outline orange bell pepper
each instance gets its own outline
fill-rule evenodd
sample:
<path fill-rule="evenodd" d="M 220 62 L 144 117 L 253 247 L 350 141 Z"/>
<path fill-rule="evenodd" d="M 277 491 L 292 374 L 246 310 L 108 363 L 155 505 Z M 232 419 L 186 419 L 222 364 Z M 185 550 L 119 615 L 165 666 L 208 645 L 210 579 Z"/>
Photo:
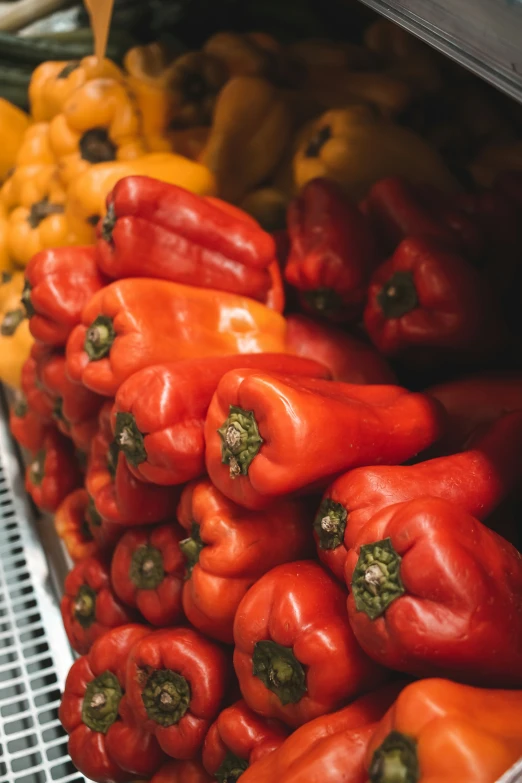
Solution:
<path fill-rule="evenodd" d="M 25 133 L 29 125 L 30 120 L 26 113 L 17 107 L 13 105 L 7 100 L 0 98 L 0 122 L 2 130 L 2 143 L 0 149 L 0 184 L 8 175 L 8 173 L 14 164 Z"/>
<path fill-rule="evenodd" d="M 261 352 L 284 353 L 286 324 L 282 316 L 258 302 L 247 297 L 148 278 L 127 278 L 111 284 L 95 294 L 82 313 L 82 323 L 73 330 L 67 344 L 68 373 L 73 381 L 80 382 L 102 395 L 113 396 L 119 387 L 130 375 L 147 366 L 187 358 Z"/>
<path fill-rule="evenodd" d="M 17 154 L 15 163 L 17 168 L 24 166 L 35 165 L 55 165 L 55 160 L 54 155 L 51 149 L 49 135 L 49 124 L 45 122 L 39 122 L 28 127 L 23 136 L 23 140 Z"/>
<path fill-rule="evenodd" d="M 441 679 L 425 679 L 405 687 L 380 723 L 368 747 L 367 758 L 368 778 L 371 783 L 388 783 L 392 781 L 414 781 L 418 783 L 493 783 L 522 756 L 522 691 L 495 690 L 476 688 Z"/>

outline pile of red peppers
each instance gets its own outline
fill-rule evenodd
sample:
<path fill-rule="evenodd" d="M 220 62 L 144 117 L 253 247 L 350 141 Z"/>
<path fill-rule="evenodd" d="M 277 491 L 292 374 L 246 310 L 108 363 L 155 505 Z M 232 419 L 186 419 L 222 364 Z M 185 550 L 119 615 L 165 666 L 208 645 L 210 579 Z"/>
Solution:
<path fill-rule="evenodd" d="M 494 783 L 522 754 L 522 563 L 521 546 L 522 412 L 522 175 L 505 174 L 488 191 L 449 196 L 395 178 L 376 183 L 359 206 L 350 202 L 335 183 L 320 179 L 309 182 L 289 207 L 287 231 L 273 237 L 233 205 L 144 177 L 123 178 L 109 195 L 96 246 L 50 249 L 32 257 L 16 322 L 26 316 L 36 342 L 23 370 L 23 392 L 14 403 L 9 420 L 14 437 L 30 454 L 25 485 L 38 509 L 49 512 L 74 564 L 67 577 L 61 609 L 69 641 L 79 656 L 68 674 L 60 709 L 72 760 L 83 775 L 97 783 L 236 783 Z"/>

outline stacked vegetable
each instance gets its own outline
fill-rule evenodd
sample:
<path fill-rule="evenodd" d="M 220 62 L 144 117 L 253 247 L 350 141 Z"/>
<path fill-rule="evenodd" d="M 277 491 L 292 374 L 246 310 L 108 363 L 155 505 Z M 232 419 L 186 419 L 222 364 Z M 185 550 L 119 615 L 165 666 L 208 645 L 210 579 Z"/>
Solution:
<path fill-rule="evenodd" d="M 11 430 L 30 455 L 25 484 L 37 507 L 54 515 L 54 524 L 75 564 L 66 580 L 61 612 L 69 640 L 79 655 L 67 678 L 60 711 L 72 759 L 83 775 L 100 783 L 146 779 L 158 783 L 335 781 L 385 783 L 445 780 L 492 783 L 522 754 L 522 560 L 518 524 L 522 467 L 522 375 L 518 359 L 522 192 L 521 174 L 505 171 L 471 192 L 462 192 L 440 156 L 422 138 L 363 103 L 321 114 L 292 154 L 294 177 L 283 229 L 271 234 L 240 207 L 276 171 L 293 131 L 279 145 L 291 98 L 268 80 L 294 79 L 289 60 L 265 38 L 240 37 L 242 69 L 257 51 L 259 72 L 234 76 L 232 60 L 219 82 L 218 35 L 203 57 L 164 66 L 190 75 L 213 55 L 215 95 L 177 106 L 178 123 L 207 123 L 216 101 L 200 164 L 167 149 L 142 154 L 166 139 L 166 127 L 153 123 L 147 135 L 139 131 L 127 80 L 109 63 L 84 62 L 67 74 L 50 64 L 40 123 L 31 126 L 23 144 L 55 145 L 48 182 L 60 182 L 66 211 L 54 211 L 68 225 L 61 239 L 31 249 L 20 302 L 13 288 L 3 325 L 6 342 L 28 327 L 34 341 L 21 371 L 21 391 L 11 412 Z M 145 87 L 128 62 L 137 102 L 165 96 L 164 70 Z M 429 73 L 418 58 L 412 71 L 396 60 L 385 77 L 402 83 Z M 37 192 L 46 209 L 59 206 L 51 189 Z M 119 161 L 91 162 L 86 153 L 111 155 Z M 23 167 L 18 166 L 3 190 L 11 193 Z M 39 183 L 41 167 L 24 182 Z"/>

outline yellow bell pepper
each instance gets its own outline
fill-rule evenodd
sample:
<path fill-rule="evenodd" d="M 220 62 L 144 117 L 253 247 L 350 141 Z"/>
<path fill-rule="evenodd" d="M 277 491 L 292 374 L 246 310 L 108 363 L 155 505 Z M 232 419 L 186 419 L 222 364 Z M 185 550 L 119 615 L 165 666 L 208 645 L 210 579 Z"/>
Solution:
<path fill-rule="evenodd" d="M 56 158 L 61 180 L 66 188 L 93 164 L 116 160 L 127 161 L 141 157 L 146 151 L 146 144 L 141 131 L 141 118 L 136 104 L 125 85 L 113 79 L 94 79 L 77 88 L 64 104 L 63 109 L 50 123 L 50 139 L 51 147 Z"/>
<path fill-rule="evenodd" d="M 30 123 L 30 117 L 24 112 L 4 99 L 0 97 L 0 122 L 1 132 L 0 157 L 0 184 L 6 179 L 10 171 L 15 164 L 17 154 L 23 141 L 25 133 Z"/>
<path fill-rule="evenodd" d="M 13 267 L 12 260 L 9 255 L 7 248 L 7 236 L 8 222 L 5 215 L 3 213 L 0 217 L 0 274 L 4 272 L 10 272 Z"/>
<path fill-rule="evenodd" d="M 168 84 L 173 100 L 173 113 L 170 125 L 171 129 L 182 129 L 198 126 L 210 125 L 215 102 L 221 89 L 228 79 L 228 72 L 226 66 L 216 57 L 202 51 L 186 53 L 177 58 L 168 70 Z"/>
<path fill-rule="evenodd" d="M 29 126 L 25 133 L 15 161 L 16 167 L 32 165 L 52 164 L 56 163 L 55 157 L 50 145 L 49 124 L 45 122 L 40 122 Z"/>
<path fill-rule="evenodd" d="M 247 33 L 219 32 L 210 37 L 202 48 L 203 52 L 217 58 L 226 66 L 229 77 L 240 76 L 260 76 L 276 82 L 280 82 L 282 59 L 282 50 L 280 44 L 270 35 L 263 33 Z"/>
<path fill-rule="evenodd" d="M 105 163 L 92 166 L 71 185 L 67 193 L 66 216 L 69 226 L 82 243 L 91 243 L 95 237 L 95 227 L 100 217 L 105 214 L 105 201 L 108 194 L 119 180 L 127 176 L 137 175 L 148 176 L 185 188 L 200 195 L 216 195 L 217 190 L 214 176 L 204 165 L 172 153 L 154 153 L 133 161 Z"/>
<path fill-rule="evenodd" d="M 310 129 L 308 136 L 303 139 L 294 159 L 294 173 L 296 184 L 300 188 L 315 177 L 324 177 L 337 181 L 354 200 L 362 199 L 374 183 L 384 177 L 401 176 L 415 183 L 430 184 L 446 192 L 455 190 L 458 186 L 437 151 L 411 130 L 397 125 L 384 118 L 367 106 L 355 106 L 342 110 L 326 112 Z"/>
<path fill-rule="evenodd" d="M 23 320 L 18 327 L 13 335 L 9 336 L 0 333 L 0 381 L 16 389 L 20 389 L 20 384 L 22 367 L 29 354 L 34 340 L 30 333 L 28 320 Z M 22 272 L 17 272 L 12 275 L 7 275 L 5 281 L 0 284 L 0 322 L 6 314 L 19 308 L 24 284 L 24 276 Z"/>
<path fill-rule="evenodd" d="M 200 159 L 216 176 L 219 196 L 236 204 L 251 190 L 265 181 L 274 171 L 281 159 L 291 136 L 292 118 L 289 108 L 278 89 L 264 79 L 251 77 L 235 77 L 228 82 L 219 95 L 215 109 L 212 127 L 208 142 Z"/>
<path fill-rule="evenodd" d="M 66 101 L 76 89 L 91 80 L 101 78 L 109 78 L 119 81 L 123 81 L 123 73 L 112 61 L 105 59 L 101 62 L 93 55 L 83 58 L 80 62 L 54 61 L 44 62 L 34 70 L 29 86 L 29 97 L 32 117 L 37 122 L 48 122 L 61 112 Z"/>

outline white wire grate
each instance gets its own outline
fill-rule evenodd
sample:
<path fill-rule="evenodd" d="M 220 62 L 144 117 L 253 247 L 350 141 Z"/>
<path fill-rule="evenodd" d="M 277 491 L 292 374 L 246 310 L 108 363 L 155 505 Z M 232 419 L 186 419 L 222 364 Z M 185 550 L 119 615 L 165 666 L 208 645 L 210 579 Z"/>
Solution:
<path fill-rule="evenodd" d="M 63 628 L 47 562 L 35 528 L 35 519 L 24 491 L 20 464 L 9 434 L 6 422 L 5 407 L 0 405 L 0 432 L 0 783 L 83 783 L 85 779 L 75 769 L 67 753 L 67 738 L 57 717 L 61 691 L 72 657 Z M 44 520 L 39 524 L 49 524 Z"/>

